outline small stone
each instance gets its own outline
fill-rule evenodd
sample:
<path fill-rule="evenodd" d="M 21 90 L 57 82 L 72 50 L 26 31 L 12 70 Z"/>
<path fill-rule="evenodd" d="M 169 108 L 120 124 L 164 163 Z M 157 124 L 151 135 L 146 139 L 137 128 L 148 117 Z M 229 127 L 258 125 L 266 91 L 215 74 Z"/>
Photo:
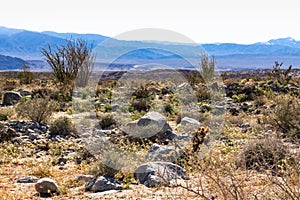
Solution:
<path fill-rule="evenodd" d="M 121 188 L 121 187 L 120 183 L 116 180 L 110 177 L 103 175 L 105 176 L 101 176 L 95 179 L 90 180 L 87 184 L 86 186 L 87 190 L 94 192 L 101 192 L 109 190 L 120 190 Z"/>
<path fill-rule="evenodd" d="M 21 178 L 17 180 L 17 183 L 33 183 L 37 182 L 38 178 L 37 177 L 29 176 L 27 177 Z"/>
<path fill-rule="evenodd" d="M 88 182 L 92 180 L 93 179 L 95 178 L 91 175 L 78 175 L 76 179 L 78 181 L 83 181 L 87 183 Z"/>

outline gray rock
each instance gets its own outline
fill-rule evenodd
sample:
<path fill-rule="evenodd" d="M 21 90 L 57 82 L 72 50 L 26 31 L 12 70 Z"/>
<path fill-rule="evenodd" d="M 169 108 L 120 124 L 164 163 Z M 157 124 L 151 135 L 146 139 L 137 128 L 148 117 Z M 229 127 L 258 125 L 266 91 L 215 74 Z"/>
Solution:
<path fill-rule="evenodd" d="M 8 91 L 4 93 L 3 98 L 3 105 L 12 105 L 16 103 L 20 100 L 22 96 L 21 97 L 20 93 L 12 91 Z"/>
<path fill-rule="evenodd" d="M 188 117 L 184 117 L 183 119 L 182 117 L 180 124 L 183 129 L 184 132 L 190 132 L 198 128 L 199 128 L 200 124 L 200 122 L 195 119 Z"/>
<path fill-rule="evenodd" d="M 166 119 L 164 116 L 157 112 L 149 112 L 138 120 L 137 121 L 128 123 L 125 127 L 122 127 L 122 130 L 128 134 L 129 136 L 134 137 L 147 138 L 152 141 L 159 140 L 162 142 L 169 140 L 175 137 L 177 135 L 173 133 L 171 128 Z"/>
<path fill-rule="evenodd" d="M 200 111 L 204 113 L 205 112 L 212 110 L 211 109 L 210 105 L 206 104 L 204 104 L 200 106 Z"/>
<path fill-rule="evenodd" d="M 34 130 L 35 129 L 39 129 L 40 128 L 40 124 L 37 122 L 33 122 L 33 123 L 29 125 L 29 128 Z"/>
<path fill-rule="evenodd" d="M 83 181 L 87 183 L 93 180 L 94 178 L 94 176 L 90 175 L 78 175 L 76 179 L 78 181 Z"/>
<path fill-rule="evenodd" d="M 148 159 L 150 159 L 154 161 L 160 161 L 173 162 L 177 159 L 178 159 L 181 154 L 183 152 L 180 148 L 176 148 L 176 147 L 172 145 L 166 146 L 159 145 L 155 143 L 151 147 L 148 151 L 146 157 Z"/>
<path fill-rule="evenodd" d="M 33 93 L 27 90 L 20 89 L 19 91 L 21 96 L 31 96 L 32 94 Z"/>
<path fill-rule="evenodd" d="M 212 113 L 215 115 L 221 115 L 225 114 L 226 110 L 226 107 L 221 105 L 217 105 L 213 108 Z"/>
<path fill-rule="evenodd" d="M 185 118 L 182 118 L 180 124 L 183 126 L 189 125 L 196 126 L 198 126 L 196 127 L 200 126 L 200 122 L 195 119 L 187 117 L 183 117 Z"/>
<path fill-rule="evenodd" d="M 244 124 L 240 125 L 240 128 L 245 129 L 250 128 L 251 127 L 249 123 L 242 123 Z"/>
<path fill-rule="evenodd" d="M 187 178 L 186 174 L 186 170 L 179 166 L 175 164 L 168 162 L 149 162 L 139 166 L 135 171 L 134 174 L 135 179 L 140 181 L 140 182 L 148 187 L 152 187 L 157 185 L 168 184 L 171 180 L 178 179 L 185 179 Z"/>
<path fill-rule="evenodd" d="M 21 178 L 17 180 L 17 183 L 33 183 L 37 182 L 38 178 L 37 177 L 29 176 L 27 177 Z"/>
<path fill-rule="evenodd" d="M 30 133 L 29 135 L 29 139 L 32 140 L 39 140 L 40 138 L 38 134 L 36 133 Z"/>
<path fill-rule="evenodd" d="M 38 193 L 43 194 L 49 194 L 58 192 L 58 184 L 53 180 L 49 178 L 41 178 L 43 179 L 39 179 L 35 185 L 35 188 Z"/>
<path fill-rule="evenodd" d="M 91 180 L 87 183 L 86 188 L 88 191 L 97 192 L 101 192 L 109 190 L 120 190 L 122 189 L 120 184 L 117 180 L 104 175 L 97 178 L 95 178 Z"/>

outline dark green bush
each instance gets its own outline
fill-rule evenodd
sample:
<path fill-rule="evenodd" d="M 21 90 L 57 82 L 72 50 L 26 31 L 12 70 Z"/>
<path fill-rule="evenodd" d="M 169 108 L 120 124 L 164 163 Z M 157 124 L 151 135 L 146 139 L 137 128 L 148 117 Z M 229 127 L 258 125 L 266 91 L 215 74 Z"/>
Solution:
<path fill-rule="evenodd" d="M 99 124 L 102 129 L 105 129 L 113 126 L 116 125 L 116 122 L 112 114 L 110 113 L 99 113 L 101 114 L 97 114 L 99 120 Z"/>

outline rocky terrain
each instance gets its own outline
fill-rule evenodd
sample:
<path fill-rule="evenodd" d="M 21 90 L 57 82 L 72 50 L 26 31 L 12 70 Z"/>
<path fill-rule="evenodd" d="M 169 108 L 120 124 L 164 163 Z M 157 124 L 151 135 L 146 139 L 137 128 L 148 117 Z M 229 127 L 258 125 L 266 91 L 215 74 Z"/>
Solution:
<path fill-rule="evenodd" d="M 104 72 L 100 78 L 95 74 L 91 85 L 84 88 L 75 87 L 70 94 L 55 81 L 51 73 L 34 73 L 33 79 L 26 83 L 17 72 L 1 72 L 0 143 L 0 195 L 2 199 L 171 199 L 300 199 L 300 151 L 299 147 L 300 131 L 300 82 L 299 69 L 287 73 L 283 70 L 275 73 L 270 70 L 244 71 L 222 73 L 208 81 L 201 80 L 198 73 L 187 70 L 175 71 L 158 70 L 153 72 Z"/>

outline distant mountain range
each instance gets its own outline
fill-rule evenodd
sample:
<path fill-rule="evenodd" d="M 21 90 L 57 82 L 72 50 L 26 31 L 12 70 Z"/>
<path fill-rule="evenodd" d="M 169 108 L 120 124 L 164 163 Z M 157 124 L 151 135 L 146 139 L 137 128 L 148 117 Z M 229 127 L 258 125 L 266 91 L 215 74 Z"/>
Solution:
<path fill-rule="evenodd" d="M 47 47 L 48 44 L 52 46 L 65 44 L 67 39 L 74 39 L 81 38 L 93 44 L 97 60 L 96 66 L 101 67 L 109 66 L 113 69 L 126 69 L 140 64 L 151 63 L 158 63 L 179 68 L 189 68 L 192 66 L 198 67 L 199 59 L 199 55 L 203 50 L 216 58 L 218 68 L 222 70 L 235 70 L 248 69 L 271 68 L 275 61 L 283 62 L 287 66 L 292 64 L 294 68 L 300 68 L 300 41 L 297 41 L 290 37 L 286 38 L 274 39 L 268 41 L 245 45 L 246 44 L 225 43 L 203 44 L 189 44 L 165 42 L 135 41 L 131 41 L 119 40 L 96 34 L 58 33 L 49 31 L 39 32 L 17 29 L 13 29 L 0 26 L 0 70 L 6 70 L 21 69 L 24 62 L 28 62 L 34 68 L 44 70 L 50 69 L 43 60 L 41 49 Z"/>

